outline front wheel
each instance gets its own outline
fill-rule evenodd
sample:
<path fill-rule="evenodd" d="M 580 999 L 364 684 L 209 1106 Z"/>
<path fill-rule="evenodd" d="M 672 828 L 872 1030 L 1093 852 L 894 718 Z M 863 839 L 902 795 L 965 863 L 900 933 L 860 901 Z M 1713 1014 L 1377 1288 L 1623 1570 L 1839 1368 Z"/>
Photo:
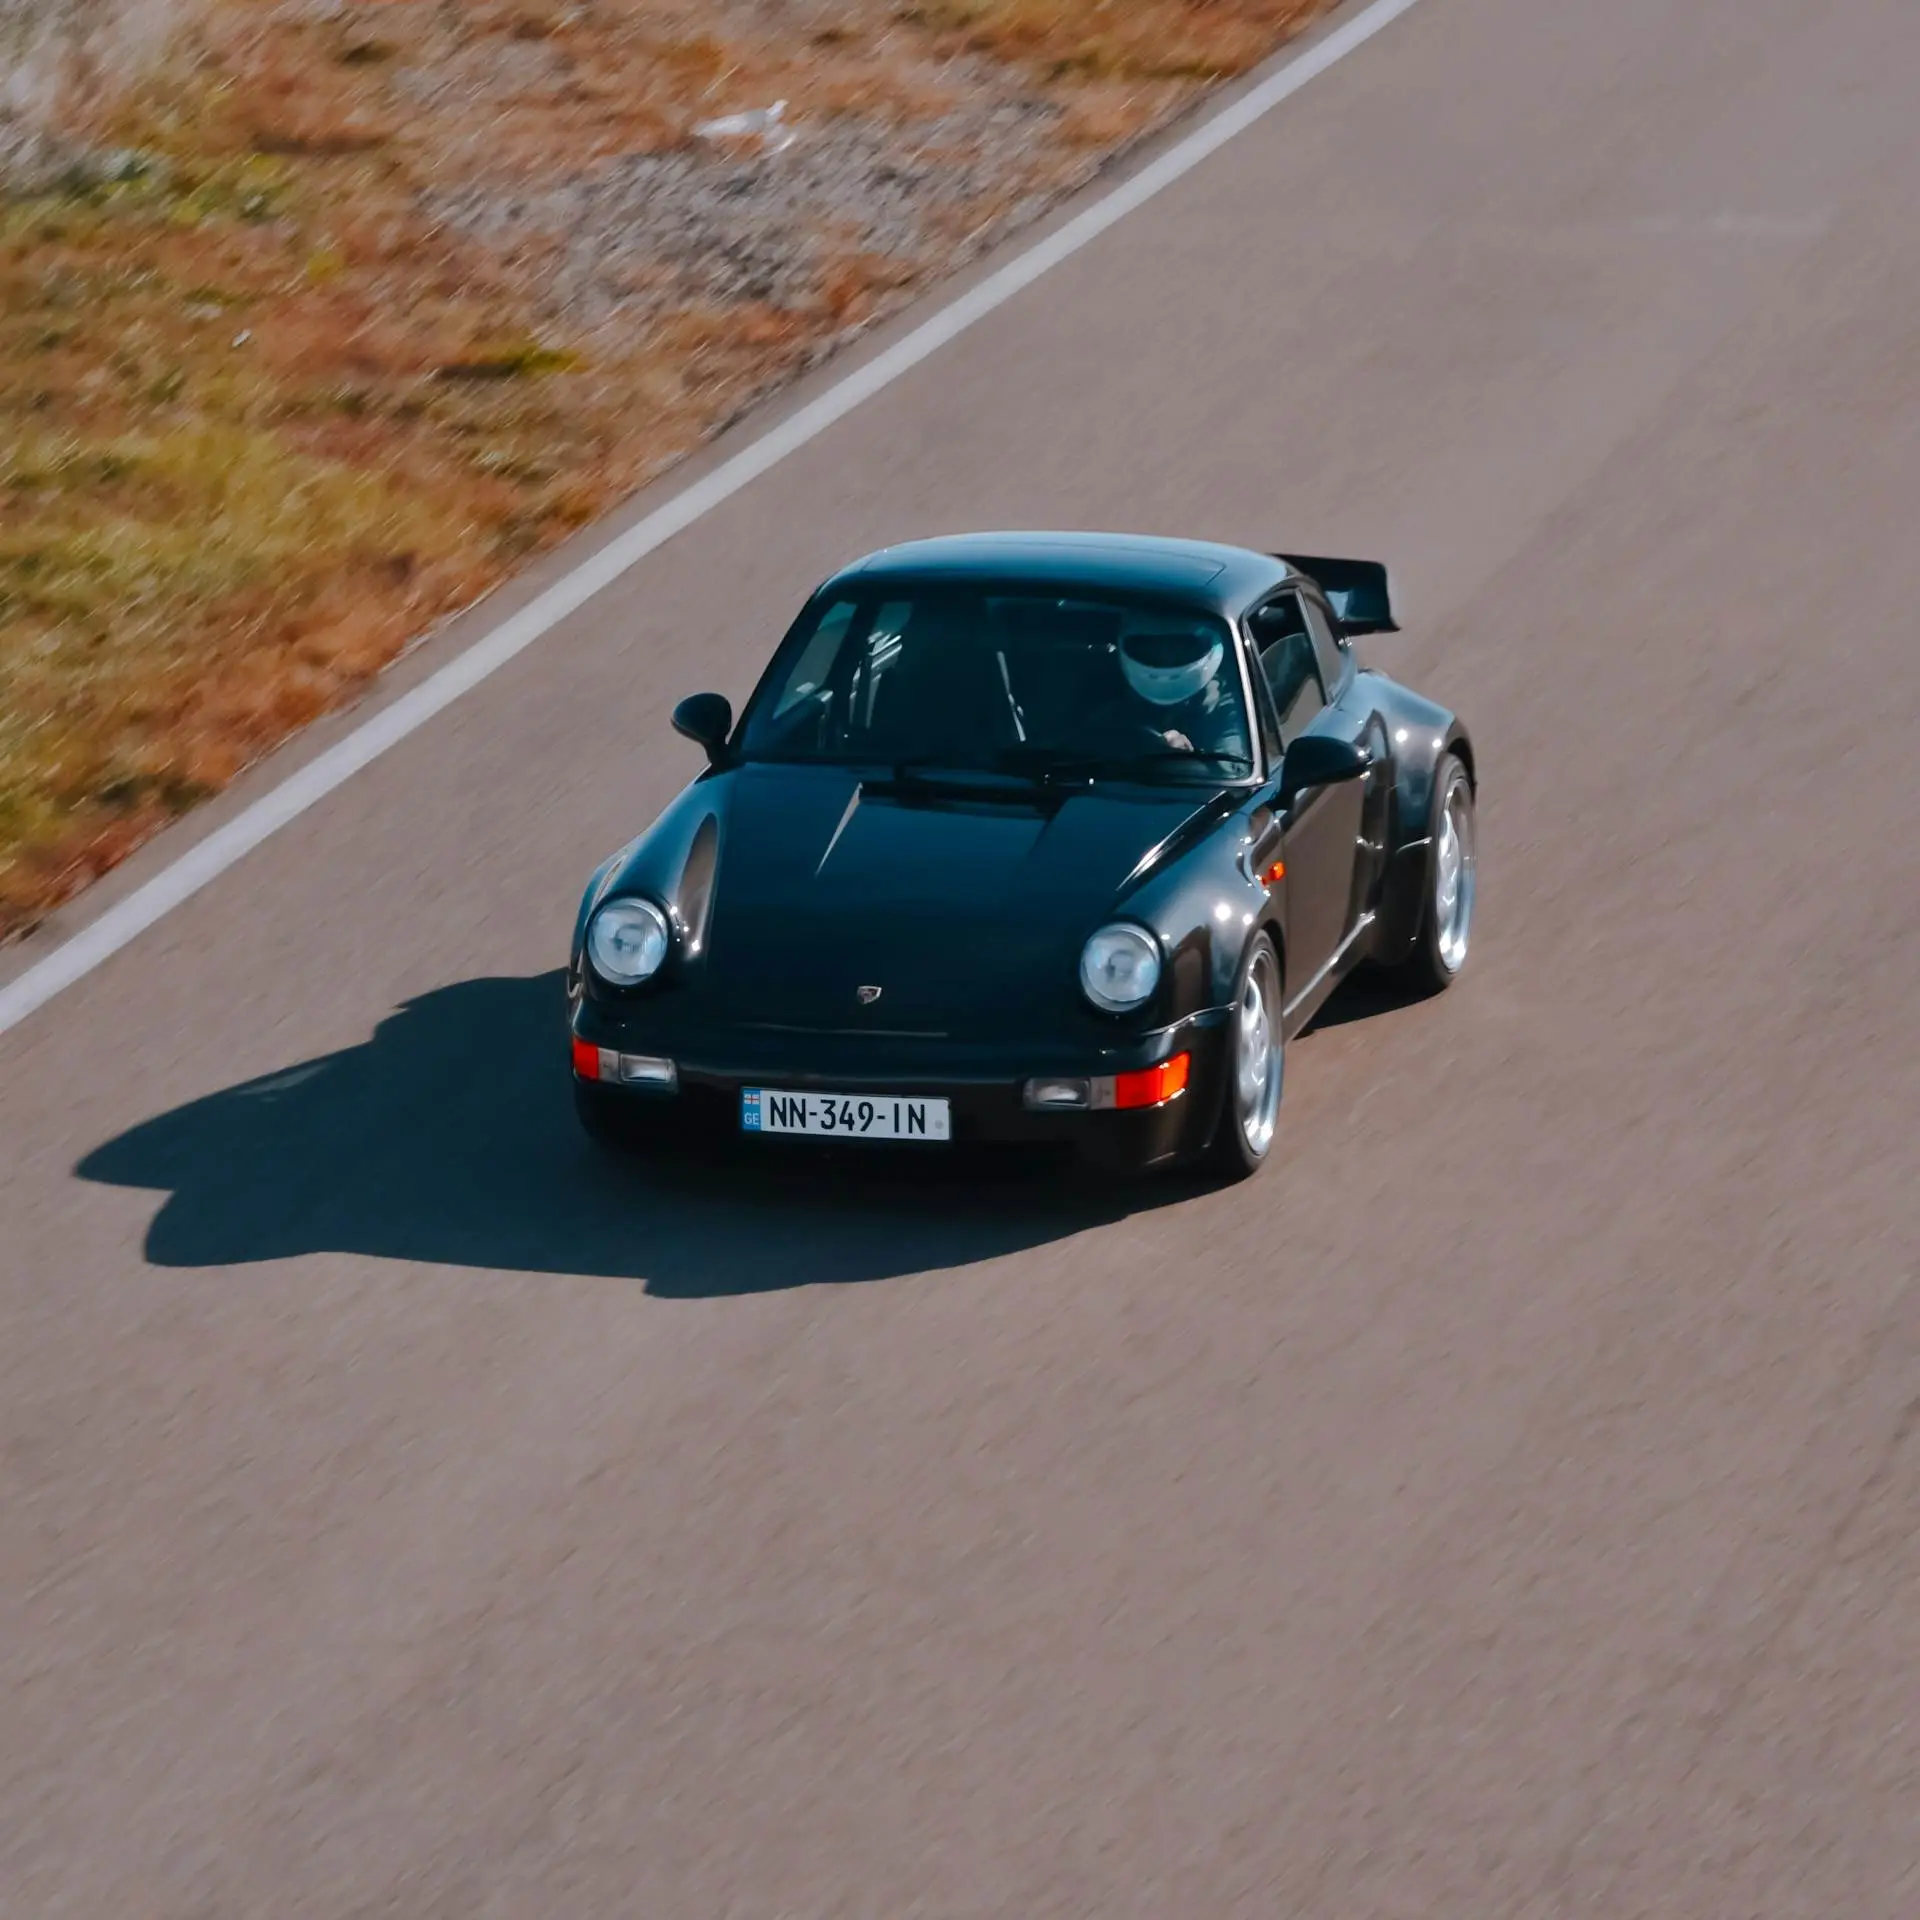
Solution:
<path fill-rule="evenodd" d="M 1222 1109 L 1209 1153 L 1214 1171 L 1229 1181 L 1243 1180 L 1259 1170 L 1268 1158 L 1274 1138 L 1282 1092 L 1284 1052 L 1281 1028 L 1280 966 L 1270 938 L 1264 932 L 1256 936 L 1243 962 L 1227 1039 L 1227 1067 Z"/>
<path fill-rule="evenodd" d="M 1408 984 L 1423 992 L 1437 992 L 1449 987 L 1467 962 L 1476 891 L 1475 798 L 1472 781 L 1457 755 L 1443 754 L 1435 773 L 1431 822 L 1433 845 L 1429 885 L 1419 932 L 1405 969 Z"/>

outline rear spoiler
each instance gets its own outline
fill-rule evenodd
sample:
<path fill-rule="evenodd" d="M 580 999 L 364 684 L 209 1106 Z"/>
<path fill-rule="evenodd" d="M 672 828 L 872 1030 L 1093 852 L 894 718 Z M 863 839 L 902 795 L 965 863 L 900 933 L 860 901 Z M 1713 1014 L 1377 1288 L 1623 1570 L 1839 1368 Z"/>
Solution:
<path fill-rule="evenodd" d="M 1288 566 L 1309 577 L 1324 592 L 1346 635 L 1400 632 L 1392 610 L 1387 568 L 1381 563 L 1361 560 L 1277 554 Z"/>

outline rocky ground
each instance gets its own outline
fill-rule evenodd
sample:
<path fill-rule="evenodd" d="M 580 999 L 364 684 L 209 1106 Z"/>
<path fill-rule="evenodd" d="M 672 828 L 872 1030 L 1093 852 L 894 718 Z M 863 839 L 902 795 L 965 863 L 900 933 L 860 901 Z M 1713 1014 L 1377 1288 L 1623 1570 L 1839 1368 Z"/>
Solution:
<path fill-rule="evenodd" d="M 350 697 L 413 637 L 672 462 L 745 405 L 1040 208 L 1219 77 L 1245 69 L 1318 9 L 1310 0 L 415 0 L 0 0 L 0 707 L 0 936 L 19 930 L 306 720 Z"/>
<path fill-rule="evenodd" d="M 0 0 L 0 191 L 43 191 L 90 162 L 89 147 L 63 124 L 74 110 L 135 85 L 163 55 L 178 18 L 178 0 Z"/>

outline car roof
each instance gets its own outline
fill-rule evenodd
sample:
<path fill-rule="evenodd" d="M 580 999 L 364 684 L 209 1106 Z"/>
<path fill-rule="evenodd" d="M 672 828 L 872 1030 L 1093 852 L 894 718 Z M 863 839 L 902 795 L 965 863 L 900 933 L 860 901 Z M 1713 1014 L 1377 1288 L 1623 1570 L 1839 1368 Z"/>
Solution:
<path fill-rule="evenodd" d="M 894 581 L 923 583 L 966 579 L 1077 590 L 1136 591 L 1234 617 L 1253 599 L 1284 581 L 1291 571 L 1283 560 L 1247 549 L 1186 539 L 1106 533 L 1028 531 L 979 533 L 922 540 L 889 547 L 863 557 L 833 576 L 822 590 Z"/>

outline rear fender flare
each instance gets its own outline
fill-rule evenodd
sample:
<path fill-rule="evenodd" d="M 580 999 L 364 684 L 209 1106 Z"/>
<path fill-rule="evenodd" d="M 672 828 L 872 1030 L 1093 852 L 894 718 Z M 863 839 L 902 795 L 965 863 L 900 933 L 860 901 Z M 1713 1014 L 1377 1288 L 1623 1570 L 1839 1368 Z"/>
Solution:
<path fill-rule="evenodd" d="M 1388 681 L 1379 708 L 1389 730 L 1393 763 L 1393 795 L 1390 813 L 1388 854 L 1380 891 L 1369 956 L 1385 965 L 1397 964 L 1411 954 L 1432 881 L 1431 819 L 1435 779 L 1441 762 L 1450 753 L 1460 760 L 1477 792 L 1477 759 L 1467 730 L 1457 715 Z"/>

